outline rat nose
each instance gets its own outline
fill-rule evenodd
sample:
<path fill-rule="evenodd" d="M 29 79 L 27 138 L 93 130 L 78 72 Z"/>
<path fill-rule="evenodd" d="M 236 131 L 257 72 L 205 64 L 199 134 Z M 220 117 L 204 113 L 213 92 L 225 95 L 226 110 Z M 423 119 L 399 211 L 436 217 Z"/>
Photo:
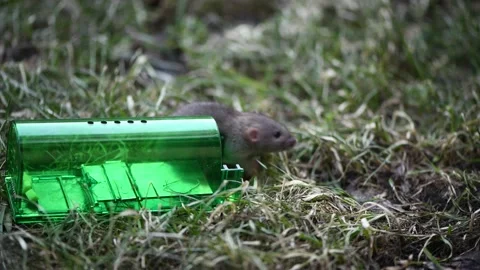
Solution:
<path fill-rule="evenodd" d="M 286 142 L 288 147 L 292 147 L 295 146 L 296 142 L 296 139 L 295 138 L 291 138 L 286 141 L 288 142 Z"/>

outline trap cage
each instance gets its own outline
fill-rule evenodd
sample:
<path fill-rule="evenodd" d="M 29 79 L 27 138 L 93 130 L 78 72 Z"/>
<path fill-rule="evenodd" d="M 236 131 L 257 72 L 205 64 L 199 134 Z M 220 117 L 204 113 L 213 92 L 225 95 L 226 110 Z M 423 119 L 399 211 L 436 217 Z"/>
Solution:
<path fill-rule="evenodd" d="M 18 223 L 29 223 L 63 219 L 73 211 L 106 214 L 127 209 L 146 209 L 156 212 L 166 211 L 174 207 L 209 197 L 213 198 L 212 206 L 228 199 L 236 200 L 238 194 L 230 196 L 212 196 L 218 190 L 240 186 L 244 170 L 239 166 L 230 168 L 222 164 L 222 146 L 220 133 L 214 119 L 210 117 L 170 117 L 172 118 L 45 120 L 32 120 L 12 121 L 8 135 L 7 150 L 7 168 L 5 183 L 14 221 Z"/>

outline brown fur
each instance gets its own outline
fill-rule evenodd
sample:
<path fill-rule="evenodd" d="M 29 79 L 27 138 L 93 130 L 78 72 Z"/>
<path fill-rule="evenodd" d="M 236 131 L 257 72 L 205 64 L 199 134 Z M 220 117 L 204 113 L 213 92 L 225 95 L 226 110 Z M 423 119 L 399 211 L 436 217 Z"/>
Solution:
<path fill-rule="evenodd" d="M 184 106 L 178 109 L 172 116 L 212 116 L 217 123 L 220 133 L 224 137 L 223 154 L 223 162 L 230 165 L 239 164 L 245 171 L 245 178 L 248 179 L 258 174 L 260 167 L 256 161 L 256 157 L 267 153 L 278 152 L 290 149 L 296 144 L 296 140 L 283 125 L 266 116 L 261 114 L 248 112 L 244 113 L 214 102 L 196 102 Z"/>

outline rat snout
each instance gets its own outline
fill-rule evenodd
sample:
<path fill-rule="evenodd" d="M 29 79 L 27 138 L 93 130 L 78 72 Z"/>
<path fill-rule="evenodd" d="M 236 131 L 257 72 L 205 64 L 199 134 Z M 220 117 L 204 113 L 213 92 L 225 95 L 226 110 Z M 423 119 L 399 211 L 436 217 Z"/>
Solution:
<path fill-rule="evenodd" d="M 286 146 L 290 148 L 294 147 L 296 143 L 296 139 L 292 137 L 290 138 L 286 141 Z"/>

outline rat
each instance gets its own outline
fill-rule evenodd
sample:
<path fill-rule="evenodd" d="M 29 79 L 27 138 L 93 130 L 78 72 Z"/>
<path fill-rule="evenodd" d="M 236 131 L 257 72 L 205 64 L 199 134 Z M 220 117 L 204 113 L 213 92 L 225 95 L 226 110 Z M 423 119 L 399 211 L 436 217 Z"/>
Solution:
<path fill-rule="evenodd" d="M 285 126 L 262 114 L 250 112 L 241 112 L 221 104 L 213 102 L 195 102 L 183 106 L 173 113 L 172 116 L 209 116 L 213 117 L 217 124 L 220 134 L 224 137 L 223 154 L 223 162 L 230 165 L 239 164 L 244 170 L 244 178 L 249 179 L 258 174 L 260 167 L 256 160 L 256 158 L 265 154 L 284 151 L 292 148 L 296 145 L 296 140 L 287 129 Z"/>

